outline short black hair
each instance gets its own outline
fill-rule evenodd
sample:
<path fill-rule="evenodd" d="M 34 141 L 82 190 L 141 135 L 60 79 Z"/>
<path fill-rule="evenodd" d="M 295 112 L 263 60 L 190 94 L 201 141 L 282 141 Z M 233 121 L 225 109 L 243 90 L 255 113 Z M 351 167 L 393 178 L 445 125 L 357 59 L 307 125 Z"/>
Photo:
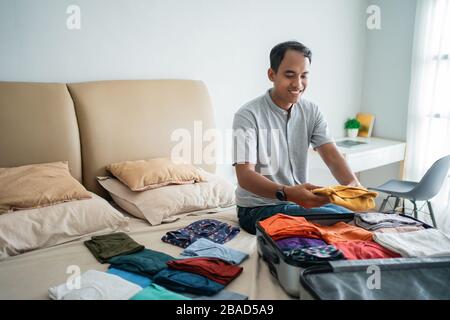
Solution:
<path fill-rule="evenodd" d="M 273 47 L 270 53 L 270 65 L 271 69 L 277 72 L 280 65 L 284 57 L 287 50 L 294 50 L 298 52 L 303 54 L 307 59 L 308 57 L 310 64 L 312 59 L 312 53 L 310 49 L 303 44 L 299 42 L 295 41 L 289 41 L 280 43 Z"/>

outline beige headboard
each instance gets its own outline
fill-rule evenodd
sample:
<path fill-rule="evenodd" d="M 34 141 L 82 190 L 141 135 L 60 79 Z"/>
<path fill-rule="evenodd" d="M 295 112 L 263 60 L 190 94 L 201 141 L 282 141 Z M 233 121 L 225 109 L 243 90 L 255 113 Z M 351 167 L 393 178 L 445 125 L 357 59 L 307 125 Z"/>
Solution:
<path fill-rule="evenodd" d="M 181 80 L 126 80 L 122 81 L 104 81 L 68 84 L 68 88 L 74 102 L 81 137 L 83 168 L 83 182 L 87 189 L 105 197 L 106 193 L 100 186 L 96 180 L 96 176 L 105 175 L 105 166 L 111 163 L 128 160 L 134 160 L 158 157 L 170 157 L 172 148 L 180 142 L 171 140 L 171 136 L 174 130 L 183 128 L 189 131 L 194 143 L 194 121 L 201 121 L 202 131 L 214 128 L 214 118 L 210 99 L 206 87 L 201 81 Z M 215 163 L 193 163 L 211 172 L 215 172 Z"/>
<path fill-rule="evenodd" d="M 34 163 L 40 163 L 67 160 L 72 175 L 81 182 L 82 178 L 80 142 L 77 121 L 72 100 L 65 84 L 51 83 L 34 83 L 0 82 L 0 167 L 11 167 Z"/>

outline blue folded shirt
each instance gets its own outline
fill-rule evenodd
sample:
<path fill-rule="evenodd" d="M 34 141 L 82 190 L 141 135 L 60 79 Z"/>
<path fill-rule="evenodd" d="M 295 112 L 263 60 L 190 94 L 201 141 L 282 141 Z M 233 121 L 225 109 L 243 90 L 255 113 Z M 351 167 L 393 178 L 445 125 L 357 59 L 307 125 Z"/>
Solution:
<path fill-rule="evenodd" d="M 155 275 L 153 279 L 155 283 L 159 284 L 170 290 L 183 293 L 186 292 L 202 295 L 210 296 L 216 294 L 224 288 L 224 285 L 218 283 L 204 276 L 183 271 L 170 269 L 162 269 L 159 273 Z"/>
<path fill-rule="evenodd" d="M 239 264 L 248 257 L 248 254 L 225 246 L 211 241 L 207 239 L 202 238 L 197 240 L 184 250 L 181 254 L 182 256 L 197 257 L 212 257 L 219 258 L 234 264 Z"/>

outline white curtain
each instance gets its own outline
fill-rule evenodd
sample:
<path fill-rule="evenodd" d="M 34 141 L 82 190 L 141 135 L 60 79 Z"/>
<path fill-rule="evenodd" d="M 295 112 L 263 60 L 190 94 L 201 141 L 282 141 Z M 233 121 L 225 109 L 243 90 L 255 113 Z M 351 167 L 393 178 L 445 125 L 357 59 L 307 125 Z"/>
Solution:
<path fill-rule="evenodd" d="M 417 7 L 412 65 L 407 134 L 407 151 L 405 163 L 405 180 L 419 181 L 429 167 L 438 159 L 445 155 L 450 154 L 450 61 L 449 57 L 450 51 L 450 0 L 417 0 Z M 441 191 L 432 201 L 433 208 L 439 229 L 450 232 L 450 178 L 447 178 Z"/>

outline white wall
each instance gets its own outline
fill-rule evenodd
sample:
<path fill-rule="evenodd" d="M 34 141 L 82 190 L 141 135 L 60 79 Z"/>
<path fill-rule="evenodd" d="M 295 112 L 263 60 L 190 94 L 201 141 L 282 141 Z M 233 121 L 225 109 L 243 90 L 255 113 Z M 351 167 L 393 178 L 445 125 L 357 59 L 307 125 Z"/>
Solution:
<path fill-rule="evenodd" d="M 402 140 L 406 140 L 406 122 L 408 106 L 410 79 L 416 0 L 373 0 L 369 2 L 379 6 L 381 10 L 381 30 L 368 30 L 364 76 L 363 98 L 361 111 L 373 113 L 376 117 L 376 123 L 373 134 L 379 137 Z"/>
<path fill-rule="evenodd" d="M 365 25 L 367 2 L 359 0 L 190 0 L 186 1 L 174 0 L 69 0 L 0 0 L 0 80 L 13 81 L 72 82 L 108 79 L 147 79 L 178 78 L 203 80 L 208 86 L 214 106 L 217 126 L 223 130 L 230 128 L 234 112 L 247 101 L 263 93 L 271 85 L 266 76 L 269 51 L 276 43 L 292 39 L 304 42 L 313 50 L 312 74 L 307 98 L 318 103 L 328 121 L 333 135 L 342 137 L 344 120 L 360 110 L 362 101 L 366 29 Z M 66 9 L 71 3 L 81 7 L 81 30 L 71 31 L 66 28 Z M 232 167 L 228 164 L 218 168 L 220 173 L 233 177 Z M 368 107 L 378 105 L 369 93 L 365 98 Z"/>
<path fill-rule="evenodd" d="M 379 6 L 381 10 L 381 30 L 367 30 L 367 41 L 364 76 L 363 96 L 361 110 L 374 114 L 376 118 L 373 135 L 390 139 L 405 141 L 411 69 L 411 59 L 413 42 L 416 0 L 373 0 L 369 3 Z M 376 186 L 390 179 L 398 179 L 401 175 L 402 168 L 398 163 L 363 172 L 360 177 L 363 184 L 367 186 Z"/>

